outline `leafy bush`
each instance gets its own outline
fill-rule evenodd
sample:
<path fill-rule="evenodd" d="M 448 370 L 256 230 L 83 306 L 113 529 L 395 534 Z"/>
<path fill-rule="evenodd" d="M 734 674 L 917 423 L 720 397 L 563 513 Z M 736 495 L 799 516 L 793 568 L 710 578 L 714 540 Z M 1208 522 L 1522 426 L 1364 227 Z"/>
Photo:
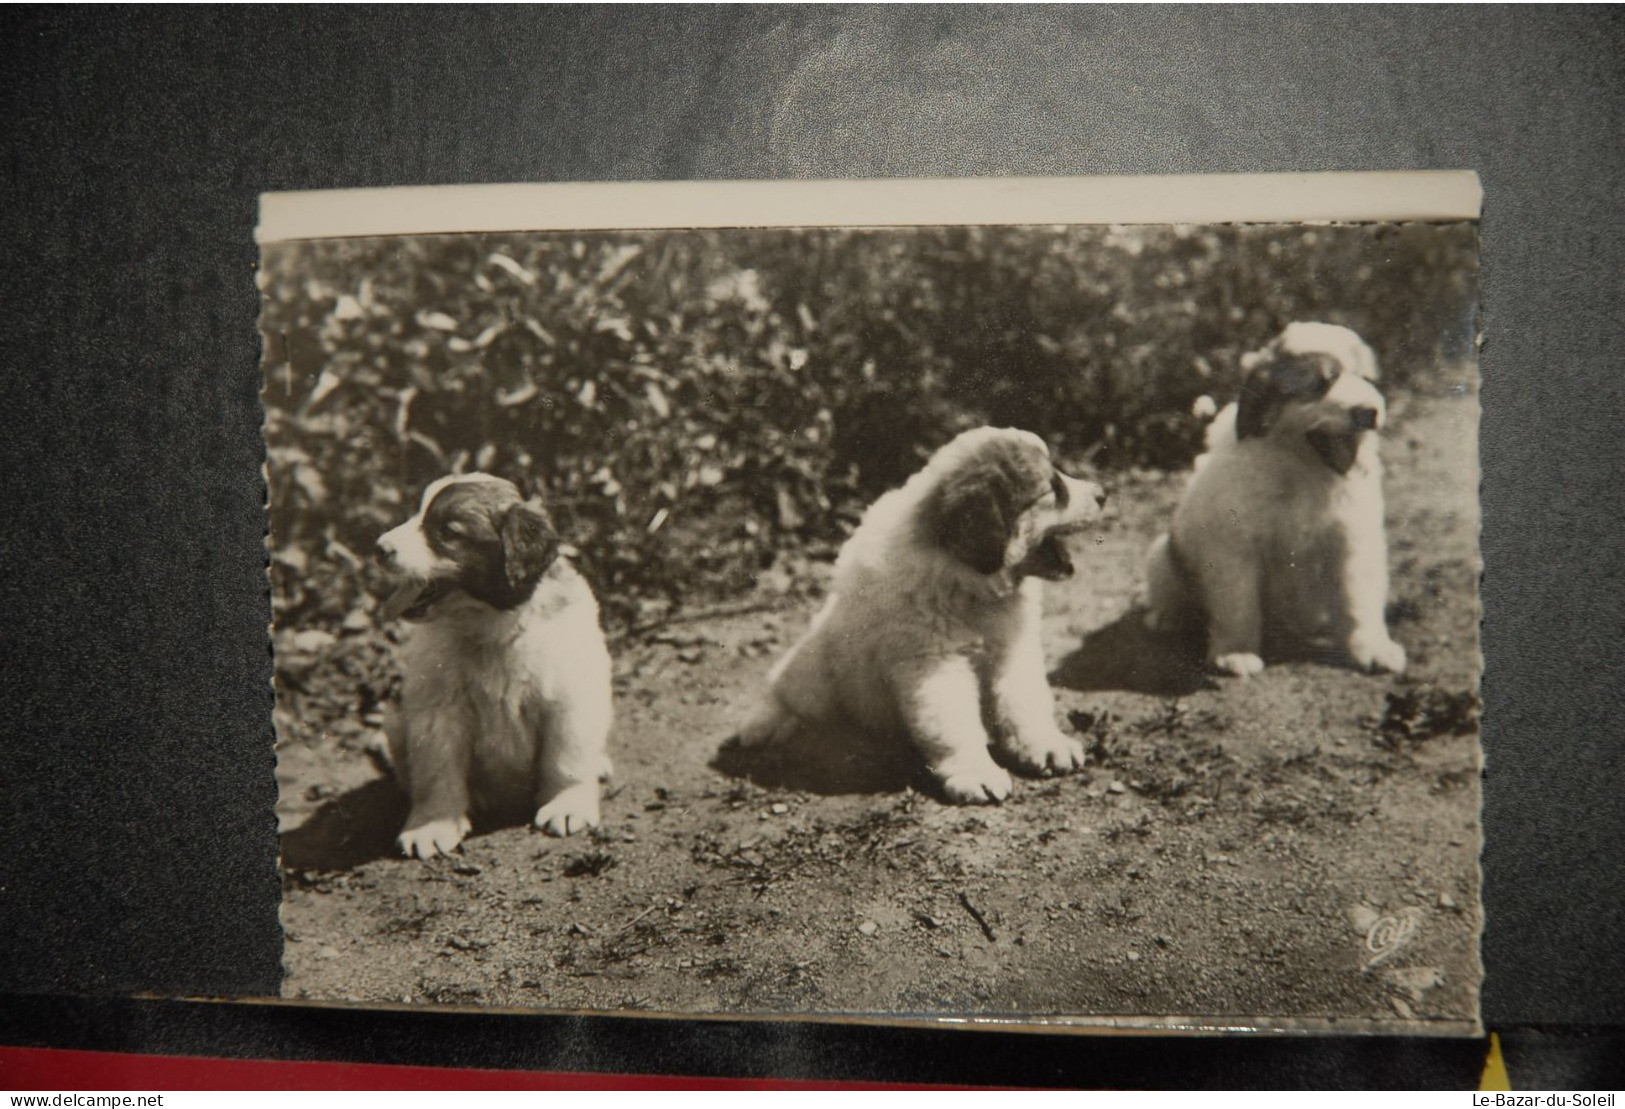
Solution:
<path fill-rule="evenodd" d="M 1296 318 L 1352 325 L 1376 348 L 1389 384 L 1423 383 L 1436 365 L 1470 355 L 1476 287 L 1476 232 L 1470 224 L 1313 227 L 975 228 L 435 236 L 291 243 L 266 248 L 261 272 L 273 569 L 280 627 L 337 627 L 382 586 L 368 556 L 377 536 L 409 513 L 422 486 L 451 470 L 482 468 L 542 491 L 616 623 L 744 588 L 785 551 L 833 549 L 874 494 L 899 482 L 955 430 L 985 422 L 1027 427 L 1047 437 L 1064 458 L 1102 468 L 1186 465 L 1201 439 L 1192 401 L 1235 393 L 1238 359 Z"/>

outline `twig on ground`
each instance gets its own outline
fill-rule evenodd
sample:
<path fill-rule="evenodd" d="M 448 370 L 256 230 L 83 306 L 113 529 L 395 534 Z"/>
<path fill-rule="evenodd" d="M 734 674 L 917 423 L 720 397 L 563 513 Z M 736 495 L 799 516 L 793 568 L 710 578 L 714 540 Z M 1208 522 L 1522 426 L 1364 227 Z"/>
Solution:
<path fill-rule="evenodd" d="M 996 934 L 984 916 L 972 903 L 965 892 L 959 891 L 958 898 L 963 907 L 976 922 L 989 942 L 996 942 Z"/>
<path fill-rule="evenodd" d="M 640 921 L 656 910 L 661 907 L 659 903 L 650 906 L 629 920 L 616 934 L 619 935 L 624 933 L 632 928 Z"/>

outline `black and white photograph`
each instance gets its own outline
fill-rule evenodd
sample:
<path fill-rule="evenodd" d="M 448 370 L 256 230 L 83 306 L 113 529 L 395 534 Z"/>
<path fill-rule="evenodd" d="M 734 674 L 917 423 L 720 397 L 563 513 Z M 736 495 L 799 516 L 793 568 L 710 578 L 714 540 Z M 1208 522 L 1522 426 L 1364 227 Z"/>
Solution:
<path fill-rule="evenodd" d="M 285 997 L 307 1002 L 1136 1028 L 1479 1034 L 1480 958 L 1478 231 L 1475 210 L 1449 218 L 1313 219 L 1286 205 L 1278 218 L 1054 221 L 1008 214 L 911 225 L 673 226 L 484 229 L 477 193 L 443 189 L 476 229 L 262 236 L 261 298 Z"/>

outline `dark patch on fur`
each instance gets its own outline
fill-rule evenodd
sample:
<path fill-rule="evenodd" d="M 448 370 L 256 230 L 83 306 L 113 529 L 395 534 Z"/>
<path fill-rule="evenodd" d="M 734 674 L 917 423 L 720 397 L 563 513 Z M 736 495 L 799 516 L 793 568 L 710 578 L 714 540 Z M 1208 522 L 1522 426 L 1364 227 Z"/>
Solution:
<path fill-rule="evenodd" d="M 1260 437 L 1267 433 L 1283 407 L 1289 402 L 1316 400 L 1326 395 L 1341 373 L 1341 365 L 1334 357 L 1322 353 L 1281 356 L 1255 368 L 1244 382 L 1238 400 L 1236 430 L 1238 439 Z"/>
<path fill-rule="evenodd" d="M 1355 461 L 1363 432 L 1353 427 L 1345 432 L 1322 428 L 1312 429 L 1305 433 L 1306 440 L 1325 464 L 1340 475 L 1346 475 Z"/>
<path fill-rule="evenodd" d="M 990 440 L 973 457 L 945 476 L 926 508 L 930 528 L 937 544 L 978 573 L 993 574 L 1003 568 L 1006 549 L 1014 536 L 1019 516 L 1049 490 L 1054 471 L 1047 456 L 1029 443 L 1011 439 Z"/>
<path fill-rule="evenodd" d="M 1051 476 L 1050 487 L 1055 496 L 1057 509 L 1064 510 L 1070 506 L 1071 495 L 1067 483 L 1058 471 L 1054 471 Z M 1105 495 L 1103 491 L 1098 498 L 1100 505 L 1104 505 Z"/>
<path fill-rule="evenodd" d="M 437 554 L 454 562 L 459 569 L 453 584 L 499 611 L 514 608 L 528 600 L 543 574 L 557 557 L 560 542 L 547 517 L 540 509 L 521 500 L 517 489 L 507 482 L 460 482 L 444 488 L 429 505 L 423 524 L 428 544 Z M 424 596 L 434 593 L 437 584 L 431 583 Z M 422 601 L 413 608 L 427 607 Z"/>

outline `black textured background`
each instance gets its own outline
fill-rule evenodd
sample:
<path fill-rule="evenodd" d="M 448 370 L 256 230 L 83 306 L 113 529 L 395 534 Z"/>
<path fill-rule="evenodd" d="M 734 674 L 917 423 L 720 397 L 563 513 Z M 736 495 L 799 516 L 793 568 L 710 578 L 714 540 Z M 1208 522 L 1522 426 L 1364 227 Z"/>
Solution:
<path fill-rule="evenodd" d="M 252 236 L 257 192 L 277 189 L 507 181 L 1472 168 L 1484 181 L 1483 500 L 1487 908 L 1485 1018 L 1490 1027 L 1541 1026 L 1508 1038 L 1511 1065 L 1560 1083 L 1618 1078 L 1619 1037 L 1578 1027 L 1625 1024 L 1624 728 L 1621 400 L 1624 16 L 1610 8 L 660 8 L 19 10 L 0 12 L 0 976 L 0 1041 L 147 1050 L 517 1066 L 1048 1083 L 1347 1084 L 1465 1085 L 1482 1059 L 1476 1045 L 1406 1042 L 1122 1041 L 802 1026 L 357 1013 L 113 1000 L 131 993 L 275 994 L 280 950 L 275 854 Z"/>

